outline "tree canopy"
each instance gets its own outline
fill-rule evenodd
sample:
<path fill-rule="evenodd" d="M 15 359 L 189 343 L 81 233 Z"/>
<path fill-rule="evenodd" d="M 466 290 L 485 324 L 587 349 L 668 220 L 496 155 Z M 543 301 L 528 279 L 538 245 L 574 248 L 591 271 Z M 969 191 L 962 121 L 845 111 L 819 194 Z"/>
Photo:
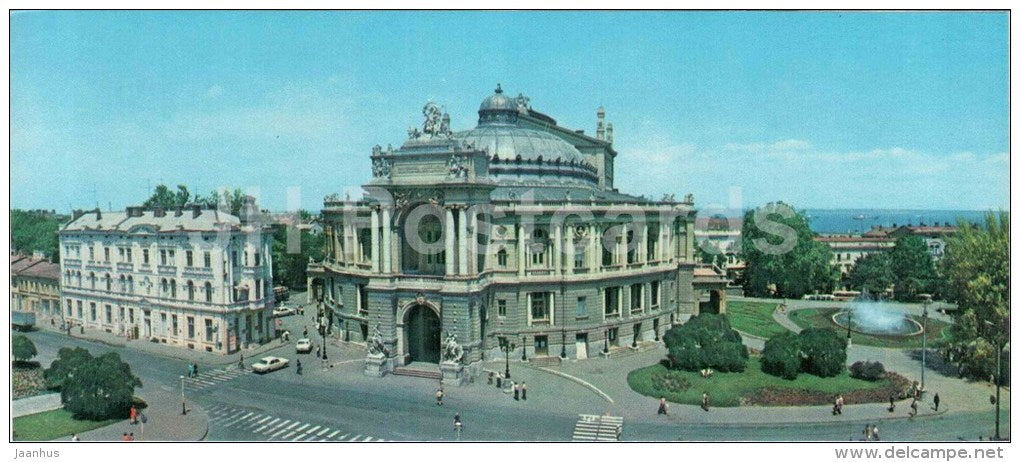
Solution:
<path fill-rule="evenodd" d="M 287 233 L 300 231 L 281 226 L 274 228 L 272 249 L 273 257 L 273 274 L 274 284 L 289 287 L 304 287 L 306 283 L 307 267 L 310 258 L 319 262 L 323 257 L 323 250 L 324 240 L 322 235 L 315 235 L 305 232 L 300 232 L 300 249 L 296 252 L 291 251 L 295 249 L 288 249 L 287 242 Z"/>
<path fill-rule="evenodd" d="M 184 206 L 190 203 L 199 204 L 205 206 L 225 207 L 232 215 L 239 215 L 244 202 L 244 193 L 240 188 L 236 188 L 232 191 L 228 188 L 212 191 L 206 196 L 191 193 L 185 184 L 178 185 L 176 192 L 163 184 L 158 184 L 152 194 L 142 205 L 147 208 L 154 207 L 160 207 L 166 209 L 171 209 Z"/>
<path fill-rule="evenodd" d="M 838 270 L 831 265 L 832 253 L 827 244 L 815 241 L 806 216 L 780 201 L 746 212 L 743 220 L 741 248 L 741 257 L 747 265 L 744 275 L 746 292 L 753 296 L 778 296 L 790 298 L 798 298 L 814 291 L 829 292 L 834 288 L 839 278 Z"/>
<path fill-rule="evenodd" d="M 890 255 L 885 253 L 874 253 L 865 256 L 855 262 L 847 277 L 847 281 L 850 288 L 854 290 L 866 291 L 874 294 L 883 292 L 893 285 L 895 279 L 893 272 Z"/>
<path fill-rule="evenodd" d="M 143 386 L 141 382 L 132 372 L 129 365 L 121 360 L 117 353 L 110 352 L 98 357 L 91 357 L 91 355 L 75 368 L 74 373 L 68 375 L 64 380 L 61 387 L 61 399 L 66 409 L 79 419 L 100 420 L 125 416 L 131 405 L 135 387 Z"/>
<path fill-rule="evenodd" d="M 923 238 L 919 236 L 907 236 L 897 239 L 895 246 L 889 256 L 891 269 L 894 279 L 894 297 L 901 301 L 911 301 L 916 300 L 918 294 L 933 292 L 936 287 L 937 277 L 932 257 Z"/>
<path fill-rule="evenodd" d="M 32 358 L 37 355 L 37 350 L 33 342 L 26 335 L 17 335 L 12 338 L 12 354 L 16 363 L 23 363 L 28 361 Z"/>
<path fill-rule="evenodd" d="M 58 232 L 61 225 L 69 217 L 58 215 L 52 212 L 37 210 L 30 211 L 11 209 L 10 214 L 11 237 L 13 249 L 30 256 L 34 251 L 40 251 L 48 258 L 53 258 L 55 262 L 59 260 L 59 243 Z"/>
<path fill-rule="evenodd" d="M 698 370 L 708 367 L 724 372 L 739 372 L 745 369 L 748 356 L 747 350 L 742 343 L 740 335 L 736 330 L 732 329 L 726 316 L 708 313 L 703 313 L 689 319 L 686 323 L 673 327 L 666 332 L 663 339 L 669 352 L 668 356 L 671 366 L 685 370 Z"/>
<path fill-rule="evenodd" d="M 958 304 L 958 310 L 954 312 L 955 321 L 952 327 L 952 341 L 948 348 L 952 353 L 952 360 L 961 366 L 965 374 L 980 378 L 988 378 L 995 370 L 995 347 L 1009 341 L 1010 312 L 1009 294 L 1009 213 L 1001 212 L 997 215 L 988 212 L 983 226 L 961 221 L 955 234 L 946 239 L 946 252 L 940 263 L 946 298 Z M 1009 378 L 1005 372 L 1002 377 Z"/>

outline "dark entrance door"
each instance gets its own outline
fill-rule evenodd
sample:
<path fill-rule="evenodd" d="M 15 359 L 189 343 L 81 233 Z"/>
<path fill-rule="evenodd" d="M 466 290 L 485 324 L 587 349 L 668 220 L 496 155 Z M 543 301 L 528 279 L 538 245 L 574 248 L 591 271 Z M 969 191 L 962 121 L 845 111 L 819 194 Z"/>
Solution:
<path fill-rule="evenodd" d="M 411 362 L 427 362 L 438 363 L 440 358 L 441 330 L 440 320 L 433 310 L 423 305 L 416 305 L 408 315 L 407 328 L 407 349 Z"/>

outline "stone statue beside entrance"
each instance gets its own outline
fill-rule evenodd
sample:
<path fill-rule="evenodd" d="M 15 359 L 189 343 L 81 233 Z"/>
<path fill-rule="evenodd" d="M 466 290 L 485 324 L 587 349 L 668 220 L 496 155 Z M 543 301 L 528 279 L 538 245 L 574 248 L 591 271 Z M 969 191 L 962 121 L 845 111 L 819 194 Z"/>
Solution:
<path fill-rule="evenodd" d="M 370 376 L 381 377 L 392 371 L 392 366 L 388 350 L 383 342 L 382 337 L 378 323 L 371 337 L 369 343 L 369 349 L 365 365 L 365 374 Z"/>
<path fill-rule="evenodd" d="M 444 363 L 454 363 L 458 364 L 462 363 L 463 357 L 463 347 L 460 346 L 456 340 L 456 335 L 451 333 L 452 334 L 448 334 L 443 346 L 442 359 Z"/>
<path fill-rule="evenodd" d="M 460 386 L 466 383 L 467 377 L 464 371 L 463 359 L 464 353 L 463 347 L 457 342 L 455 334 L 451 333 L 447 335 L 443 344 L 440 368 L 442 375 L 442 383 Z"/>
<path fill-rule="evenodd" d="M 370 340 L 369 349 L 369 354 L 375 356 L 389 356 L 389 353 L 383 342 L 381 333 L 378 324 L 377 324 Z"/>

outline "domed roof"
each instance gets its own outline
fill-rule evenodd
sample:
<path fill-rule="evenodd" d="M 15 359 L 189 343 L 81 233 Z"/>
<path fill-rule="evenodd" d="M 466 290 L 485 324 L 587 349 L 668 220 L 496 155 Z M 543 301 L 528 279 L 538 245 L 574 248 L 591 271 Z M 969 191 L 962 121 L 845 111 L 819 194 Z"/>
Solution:
<path fill-rule="evenodd" d="M 478 149 L 486 149 L 490 157 L 495 156 L 502 160 L 514 160 L 519 156 L 524 160 L 536 161 L 540 158 L 547 162 L 553 162 L 558 159 L 563 163 L 586 163 L 582 154 L 572 145 L 560 138 L 549 133 L 510 125 L 481 125 L 475 129 L 452 134 L 454 138 L 471 144 Z"/>
<path fill-rule="evenodd" d="M 486 111 L 516 111 L 517 104 L 515 99 L 510 98 L 504 95 L 500 85 L 498 83 L 494 93 L 494 94 L 484 99 L 479 108 L 479 112 Z"/>

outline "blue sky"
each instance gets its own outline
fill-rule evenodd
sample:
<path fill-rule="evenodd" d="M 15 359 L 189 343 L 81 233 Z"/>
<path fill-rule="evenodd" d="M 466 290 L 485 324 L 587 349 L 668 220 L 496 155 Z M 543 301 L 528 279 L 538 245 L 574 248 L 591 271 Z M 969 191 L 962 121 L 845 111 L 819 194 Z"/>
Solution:
<path fill-rule="evenodd" d="M 421 108 L 428 99 L 444 105 L 456 131 L 474 127 L 479 103 L 499 81 L 509 94 L 527 93 L 534 108 L 555 117 L 561 125 L 594 133 L 596 108 L 602 104 L 615 128 L 618 188 L 634 194 L 694 193 L 699 205 L 752 206 L 779 199 L 801 208 L 873 207 L 878 208 L 967 209 L 1008 208 L 1009 86 L 1008 14 L 1004 13 L 546 12 L 20 12 L 11 16 L 11 207 L 20 208 L 122 207 L 143 201 L 150 185 L 185 183 L 203 194 L 217 187 L 241 187 L 257 193 L 263 206 L 277 210 L 295 206 L 317 211 L 325 194 L 356 189 L 370 179 L 369 155 L 374 144 L 400 146 L 410 125 L 421 124 Z M 300 187 L 300 199 L 285 193 Z"/>

